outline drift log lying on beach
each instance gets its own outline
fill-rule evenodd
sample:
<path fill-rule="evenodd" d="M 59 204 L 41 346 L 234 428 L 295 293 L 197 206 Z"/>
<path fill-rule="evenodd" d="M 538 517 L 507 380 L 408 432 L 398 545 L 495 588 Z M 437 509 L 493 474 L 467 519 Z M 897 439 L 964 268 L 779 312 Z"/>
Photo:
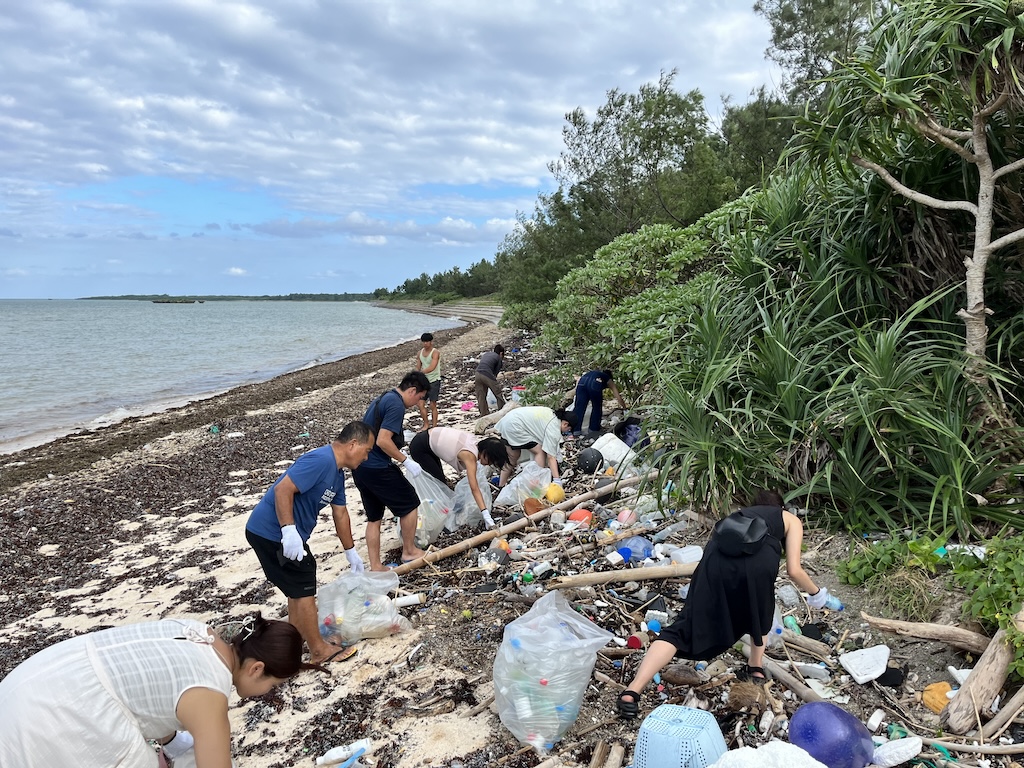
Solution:
<path fill-rule="evenodd" d="M 983 653 L 989 645 L 990 639 L 984 635 L 960 628 L 941 624 L 893 620 L 874 617 L 862 611 L 860 616 L 871 625 L 880 629 L 899 635 L 915 637 L 920 639 L 941 641 L 960 649 L 979 654 Z"/>
<path fill-rule="evenodd" d="M 991 640 L 969 676 L 940 715 L 940 720 L 954 733 L 963 734 L 977 726 L 981 729 L 981 717 L 991 717 L 991 703 L 1005 683 L 1009 668 L 1014 656 L 1013 648 L 1008 641 L 1007 632 L 1001 628 Z M 1024 608 L 1020 608 L 1012 620 L 1019 631 L 1024 629 Z"/>
<path fill-rule="evenodd" d="M 572 498 L 501 527 L 487 531 L 458 543 L 434 552 L 429 552 L 422 557 L 394 568 L 393 572 L 401 576 L 411 571 L 461 553 L 478 546 L 485 544 L 493 539 L 524 528 L 549 516 L 553 511 L 570 509 L 586 501 L 592 500 L 598 496 L 598 491 L 591 491 Z M 644 480 L 657 478 L 659 472 L 653 471 L 647 475 L 630 478 L 617 482 L 616 488 L 630 487 L 638 484 Z M 601 494 L 606 493 L 605 489 L 601 489 Z"/>

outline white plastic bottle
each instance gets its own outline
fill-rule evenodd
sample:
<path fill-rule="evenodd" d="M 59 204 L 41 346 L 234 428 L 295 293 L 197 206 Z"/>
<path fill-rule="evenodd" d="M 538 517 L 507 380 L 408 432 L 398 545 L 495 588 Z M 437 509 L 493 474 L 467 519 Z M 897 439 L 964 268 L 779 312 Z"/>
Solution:
<path fill-rule="evenodd" d="M 782 636 L 784 624 L 778 605 L 776 604 L 774 610 L 773 621 L 771 629 L 768 634 L 767 646 L 774 648 L 781 647 L 783 642 L 783 636 Z"/>

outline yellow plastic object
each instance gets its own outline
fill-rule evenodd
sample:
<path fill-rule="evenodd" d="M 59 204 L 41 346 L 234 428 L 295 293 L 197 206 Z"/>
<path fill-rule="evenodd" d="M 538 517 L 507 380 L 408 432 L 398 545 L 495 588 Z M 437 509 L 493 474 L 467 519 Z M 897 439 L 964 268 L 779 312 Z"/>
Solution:
<path fill-rule="evenodd" d="M 943 681 L 930 684 L 924 688 L 922 698 L 923 703 L 933 712 L 938 713 L 950 702 L 947 695 L 952 689 L 948 682 Z"/>
<path fill-rule="evenodd" d="M 561 503 L 566 498 L 564 490 L 561 486 L 555 483 L 551 483 L 547 488 L 545 496 L 548 501 L 553 504 Z"/>

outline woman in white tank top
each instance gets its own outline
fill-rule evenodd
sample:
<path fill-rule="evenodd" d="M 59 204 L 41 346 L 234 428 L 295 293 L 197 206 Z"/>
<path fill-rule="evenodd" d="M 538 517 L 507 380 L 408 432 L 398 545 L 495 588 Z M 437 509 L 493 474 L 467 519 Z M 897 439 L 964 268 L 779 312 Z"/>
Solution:
<path fill-rule="evenodd" d="M 231 642 L 224 641 L 203 623 L 185 619 L 169 619 L 108 629 L 64 640 L 27 659 L 0 682 L 0 721 L 3 725 L 3 738 L 0 742 L 0 767 L 41 768 L 72 766 L 79 768 L 154 768 L 168 764 L 152 742 L 160 743 L 172 758 L 202 768 L 231 768 L 228 698 L 233 686 L 241 697 L 261 696 L 310 665 L 301 663 L 302 638 L 288 622 L 266 620 L 258 615 L 246 620 Z"/>

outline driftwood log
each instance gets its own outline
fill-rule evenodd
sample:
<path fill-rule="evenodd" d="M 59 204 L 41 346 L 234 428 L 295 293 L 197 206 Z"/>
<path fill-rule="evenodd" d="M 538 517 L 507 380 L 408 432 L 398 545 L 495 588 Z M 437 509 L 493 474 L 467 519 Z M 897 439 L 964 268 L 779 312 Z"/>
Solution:
<path fill-rule="evenodd" d="M 768 675 L 773 679 L 778 680 L 803 700 L 807 702 L 822 701 L 822 697 L 775 661 L 766 655 L 763 661 L 763 667 Z M 749 660 L 751 649 L 749 644 L 743 642 L 742 651 Z"/>
<path fill-rule="evenodd" d="M 560 577 L 551 580 L 545 583 L 547 589 L 563 589 L 619 582 L 655 580 L 692 575 L 697 565 L 695 562 L 662 566 L 656 566 L 641 568 L 632 568 L 620 570 Z"/>
<path fill-rule="evenodd" d="M 602 739 L 595 745 L 591 760 L 589 764 L 589 768 L 603 768 L 609 752 L 609 746 L 607 742 Z"/>
<path fill-rule="evenodd" d="M 623 745 L 617 742 L 611 748 L 608 756 L 604 764 L 604 768 L 621 768 L 624 758 L 625 749 Z"/>
<path fill-rule="evenodd" d="M 969 676 L 940 715 L 940 720 L 952 733 L 963 734 L 976 727 L 982 728 L 981 720 L 992 716 L 990 705 L 1005 683 L 1014 652 L 1007 639 L 1005 629 L 1000 629 L 988 644 Z M 1012 620 L 1018 630 L 1024 631 L 1024 608 L 1020 608 Z"/>
<path fill-rule="evenodd" d="M 517 401 L 508 400 L 500 410 L 478 418 L 474 424 L 473 430 L 475 434 L 482 435 L 487 429 L 495 424 L 505 415 L 516 408 L 521 407 Z"/>
<path fill-rule="evenodd" d="M 961 649 L 982 655 L 991 642 L 989 638 L 984 635 L 964 629 L 940 624 L 902 621 L 885 619 L 871 616 L 862 611 L 860 616 L 871 625 L 878 628 L 895 634 L 914 637 L 922 639 L 940 641 Z"/>
<path fill-rule="evenodd" d="M 417 569 L 429 565 L 487 543 L 493 539 L 524 528 L 548 517 L 553 511 L 570 509 L 581 503 L 597 498 L 599 491 L 590 491 L 495 529 L 487 531 L 440 550 L 429 552 L 422 557 L 394 568 L 393 572 L 400 576 Z M 656 478 L 658 474 L 655 470 L 647 475 L 628 478 L 617 482 L 616 487 L 620 488 L 634 486 L 645 480 Z M 601 488 L 600 495 L 606 494 L 606 488 Z"/>

